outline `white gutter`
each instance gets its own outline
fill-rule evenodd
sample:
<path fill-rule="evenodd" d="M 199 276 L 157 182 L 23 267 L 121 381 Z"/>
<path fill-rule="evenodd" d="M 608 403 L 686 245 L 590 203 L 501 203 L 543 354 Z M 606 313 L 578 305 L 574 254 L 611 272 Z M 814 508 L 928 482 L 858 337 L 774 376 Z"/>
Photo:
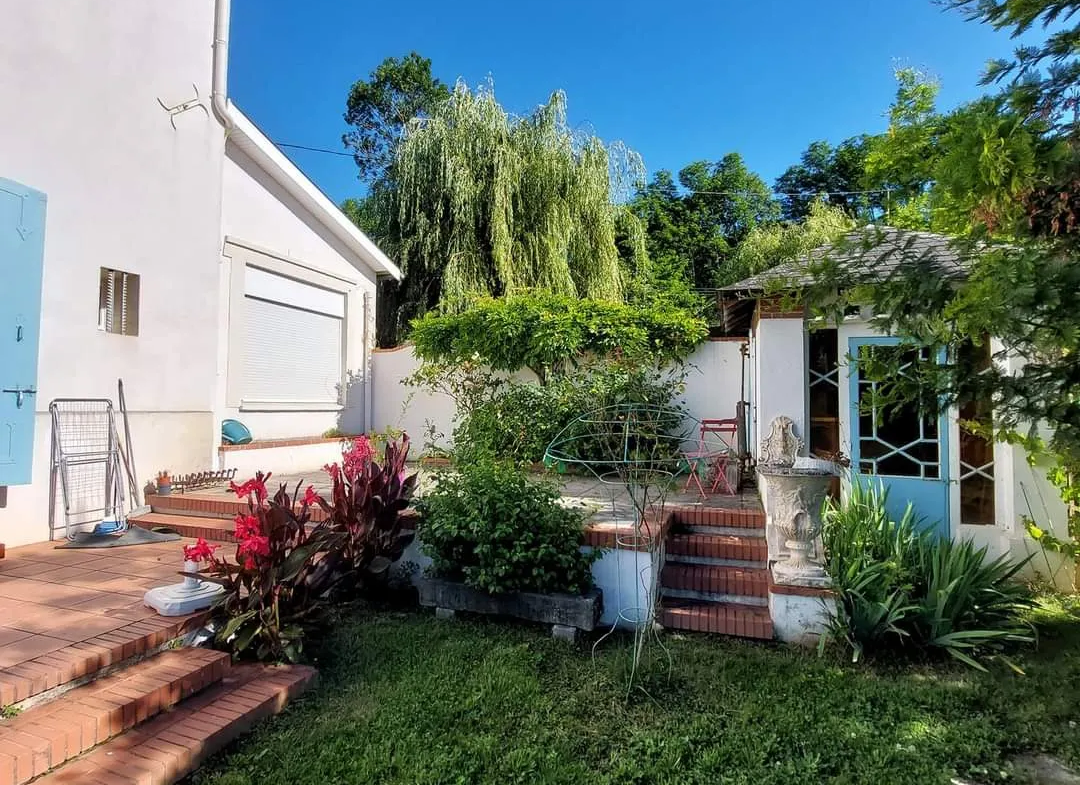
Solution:
<path fill-rule="evenodd" d="M 214 16 L 211 104 L 214 115 L 225 128 L 228 133 L 233 126 L 227 107 L 228 40 L 230 18 L 231 0 L 215 0 L 215 18 Z"/>
<path fill-rule="evenodd" d="M 227 98 L 228 35 L 230 12 L 230 0 L 215 0 L 215 8 L 211 102 L 214 114 L 227 131 L 227 141 L 235 145 L 293 197 L 352 253 L 378 274 L 386 274 L 397 280 L 403 278 L 400 269 L 305 175 Z"/>

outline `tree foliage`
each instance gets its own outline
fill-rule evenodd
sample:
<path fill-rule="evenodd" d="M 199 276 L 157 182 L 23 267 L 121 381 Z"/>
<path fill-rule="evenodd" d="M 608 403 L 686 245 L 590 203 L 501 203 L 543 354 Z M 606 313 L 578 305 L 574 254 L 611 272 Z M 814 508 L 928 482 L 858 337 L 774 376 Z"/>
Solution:
<path fill-rule="evenodd" d="M 729 261 L 728 270 L 736 281 L 756 274 L 782 263 L 794 260 L 814 249 L 835 242 L 843 235 L 855 227 L 856 223 L 843 207 L 818 199 L 809 205 L 807 214 L 803 221 L 789 221 L 755 227 L 738 247 Z"/>
<path fill-rule="evenodd" d="M 385 179 L 408 123 L 418 117 L 428 116 L 438 105 L 449 97 L 449 88 L 431 74 L 431 61 L 414 51 L 402 58 L 388 57 L 372 71 L 368 79 L 355 82 L 348 95 L 344 120 L 352 129 L 342 136 L 345 146 L 353 152 L 361 180 L 373 183 Z"/>
<path fill-rule="evenodd" d="M 783 217 L 788 220 L 801 220 L 809 214 L 813 204 L 822 196 L 831 205 L 841 208 L 851 216 L 869 217 L 884 208 L 881 194 L 855 193 L 866 189 L 865 175 L 866 161 L 871 138 L 865 133 L 845 140 L 835 147 L 823 140 L 812 142 L 801 155 L 799 163 L 791 166 L 776 180 L 775 189 L 780 193 Z"/>
<path fill-rule="evenodd" d="M 587 358 L 613 354 L 646 357 L 659 362 L 685 358 L 707 335 L 707 325 L 692 313 L 663 304 L 648 308 L 637 305 L 583 299 L 551 293 L 525 293 L 497 299 L 487 298 L 474 302 L 469 309 L 456 313 L 429 313 L 415 322 L 412 334 L 416 354 L 426 362 L 436 364 L 480 363 L 496 371 L 512 373 L 527 367 L 543 382 L 554 373 L 565 373 Z"/>
<path fill-rule="evenodd" d="M 630 206 L 647 226 L 648 250 L 659 275 L 668 279 L 681 276 L 698 288 L 721 286 L 736 279 L 725 269 L 731 253 L 755 227 L 774 222 L 779 218 L 779 207 L 765 181 L 748 168 L 739 153 L 729 153 L 716 162 L 696 161 L 679 170 L 677 186 L 670 172 L 660 170 L 647 185 L 640 187 Z"/>
<path fill-rule="evenodd" d="M 400 338 L 410 320 L 434 307 L 459 312 L 480 295 L 498 296 L 532 290 L 619 302 L 634 277 L 648 275 L 648 257 L 640 225 L 622 202 L 629 185 L 643 176 L 640 157 L 618 144 L 607 146 L 595 136 L 576 132 L 567 125 L 565 94 L 556 91 L 547 103 L 525 117 L 512 117 L 499 104 L 490 85 L 473 91 L 460 82 L 449 98 L 422 121 L 413 121 L 397 150 L 391 186 L 373 195 L 382 230 L 377 234 L 405 272 L 404 284 L 388 294 L 394 323 L 380 333 Z"/>

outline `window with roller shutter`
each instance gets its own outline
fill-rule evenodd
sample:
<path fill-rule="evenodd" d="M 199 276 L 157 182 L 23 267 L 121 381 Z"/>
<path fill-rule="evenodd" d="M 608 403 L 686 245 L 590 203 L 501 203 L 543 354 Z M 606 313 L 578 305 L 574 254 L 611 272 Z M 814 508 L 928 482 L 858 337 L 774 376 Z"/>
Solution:
<path fill-rule="evenodd" d="M 245 274 L 243 357 L 241 383 L 241 406 L 248 408 L 278 404 L 332 406 L 340 404 L 343 368 L 345 296 L 341 294 L 249 266 Z"/>

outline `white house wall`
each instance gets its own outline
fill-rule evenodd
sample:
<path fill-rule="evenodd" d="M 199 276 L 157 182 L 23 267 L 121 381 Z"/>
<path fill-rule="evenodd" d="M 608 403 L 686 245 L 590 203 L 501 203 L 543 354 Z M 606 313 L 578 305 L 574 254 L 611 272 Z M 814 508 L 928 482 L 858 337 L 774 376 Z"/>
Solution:
<path fill-rule="evenodd" d="M 45 192 L 48 198 L 32 485 L 0 489 L 0 541 L 10 546 L 47 538 L 49 402 L 58 397 L 116 397 L 116 379 L 124 378 L 134 434 L 134 450 L 141 482 L 162 467 L 181 472 L 203 467 L 213 453 L 215 366 L 211 360 L 216 349 L 221 172 L 223 133 L 219 124 L 199 108 L 175 116 L 175 129 L 157 99 L 170 106 L 195 97 L 193 83 L 206 103 L 210 92 L 213 4 L 113 0 L 109 2 L 0 0 L 0 102 L 6 122 L 0 124 L 0 175 Z M 97 330 L 99 274 L 101 266 L 141 275 L 139 336 L 107 334 Z"/>
<path fill-rule="evenodd" d="M 687 360 L 686 388 L 682 401 L 687 408 L 689 414 L 697 420 L 717 418 L 735 418 L 737 413 L 737 404 L 742 398 L 742 389 L 744 378 L 743 358 L 741 352 L 744 340 L 721 339 L 705 341 Z M 750 374 L 749 363 L 744 372 Z"/>
<path fill-rule="evenodd" d="M 223 299 L 220 315 L 222 344 L 217 353 L 221 382 L 218 387 L 220 417 L 239 419 L 250 429 L 255 439 L 267 439 L 315 436 L 335 427 L 351 433 L 369 429 L 364 395 L 369 353 L 364 349 L 373 335 L 375 272 L 366 266 L 356 268 L 346 260 L 353 256 L 288 193 L 256 165 L 243 151 L 230 141 L 224 163 L 222 223 L 228 272 L 222 271 L 222 287 L 231 295 Z M 312 272 L 334 279 L 330 284 L 346 295 L 344 364 L 346 373 L 344 406 L 340 409 L 280 410 L 254 410 L 241 407 L 234 390 L 239 359 L 235 337 L 244 328 L 241 310 L 237 308 L 236 291 L 243 291 L 244 264 L 236 261 L 241 256 L 248 261 L 260 256 L 277 266 L 274 272 L 311 282 Z M 282 368 L 282 373 L 297 373 L 303 369 Z M 230 249 L 234 244 L 242 248 L 239 254 Z"/>

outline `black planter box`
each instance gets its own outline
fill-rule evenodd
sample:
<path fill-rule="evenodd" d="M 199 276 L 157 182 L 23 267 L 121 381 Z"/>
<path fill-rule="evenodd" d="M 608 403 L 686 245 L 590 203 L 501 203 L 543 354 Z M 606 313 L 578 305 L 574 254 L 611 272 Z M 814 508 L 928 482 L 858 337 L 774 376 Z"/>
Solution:
<path fill-rule="evenodd" d="M 545 594 L 526 592 L 492 595 L 469 587 L 462 583 L 426 576 L 419 583 L 419 601 L 422 606 L 435 608 L 440 611 L 461 611 L 491 615 L 502 615 L 555 626 L 556 637 L 568 637 L 557 628 L 588 631 L 594 630 L 598 624 L 602 608 L 601 590 L 594 588 L 587 595 Z"/>

